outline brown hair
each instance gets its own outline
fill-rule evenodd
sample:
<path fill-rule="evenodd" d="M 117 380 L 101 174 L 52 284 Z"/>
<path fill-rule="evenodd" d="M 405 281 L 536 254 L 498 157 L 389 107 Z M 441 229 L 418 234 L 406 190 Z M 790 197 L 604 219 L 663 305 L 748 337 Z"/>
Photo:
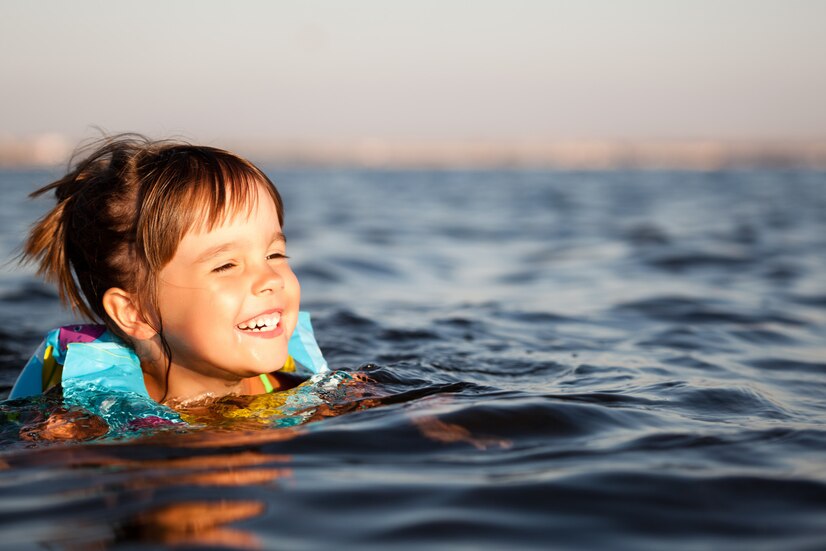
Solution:
<path fill-rule="evenodd" d="M 250 162 L 221 149 L 172 141 L 152 141 L 133 133 L 104 139 L 79 152 L 93 150 L 62 178 L 32 193 L 33 198 L 53 190 L 57 205 L 33 226 L 24 247 L 23 260 L 38 263 L 38 273 L 57 284 L 61 300 L 86 317 L 106 324 L 116 335 L 125 336 L 103 308 L 102 297 L 109 288 L 117 287 L 134 294 L 147 321 L 161 323 L 157 303 L 157 275 L 174 255 L 181 240 L 188 231 L 200 227 L 209 230 L 240 210 L 253 208 L 257 197 L 256 186 L 262 186 L 274 201 L 279 221 L 283 225 L 283 208 L 280 195 L 268 177 Z M 160 325 L 155 330 L 163 336 Z"/>

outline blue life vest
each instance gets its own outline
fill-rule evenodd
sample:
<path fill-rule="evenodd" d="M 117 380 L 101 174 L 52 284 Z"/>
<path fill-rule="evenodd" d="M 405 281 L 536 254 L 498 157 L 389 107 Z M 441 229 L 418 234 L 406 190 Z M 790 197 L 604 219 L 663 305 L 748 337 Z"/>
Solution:
<path fill-rule="evenodd" d="M 127 421 L 137 418 L 155 417 L 175 422 L 181 418 L 172 410 L 156 402 L 150 398 L 145 386 L 139 358 L 131 348 L 102 325 L 72 325 L 50 331 L 21 372 L 10 393 L 9 400 L 39 395 L 44 391 L 44 383 L 52 379 L 52 370 L 63 368 L 59 378 L 67 406 L 77 406 L 103 416 L 112 426 L 112 419 Z M 288 344 L 288 359 L 286 369 L 305 378 L 330 372 L 316 341 L 308 312 L 299 312 L 297 325 Z"/>

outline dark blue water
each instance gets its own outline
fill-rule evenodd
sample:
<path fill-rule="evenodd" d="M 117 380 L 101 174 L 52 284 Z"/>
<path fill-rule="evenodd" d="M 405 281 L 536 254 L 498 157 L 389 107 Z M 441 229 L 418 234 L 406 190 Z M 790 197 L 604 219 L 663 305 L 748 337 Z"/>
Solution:
<path fill-rule="evenodd" d="M 794 171 L 739 171 L 712 173 L 622 172 L 422 171 L 270 171 L 286 199 L 289 254 L 303 287 L 303 307 L 313 313 L 317 335 L 332 368 L 367 374 L 373 380 L 299 428 L 250 430 L 247 424 L 128 440 L 46 445 L 6 438 L 0 466 L 0 547 L 11 549 L 156 548 L 173 544 L 193 548 L 344 549 L 825 549 L 826 539 L 826 174 Z M 55 293 L 26 271 L 5 267 L 0 278 L 0 380 L 6 390 L 45 331 L 71 318 L 58 308 Z M 52 176 L 42 172 L 0 172 L 0 251 L 6 259 L 44 203 L 28 203 L 23 195 Z"/>

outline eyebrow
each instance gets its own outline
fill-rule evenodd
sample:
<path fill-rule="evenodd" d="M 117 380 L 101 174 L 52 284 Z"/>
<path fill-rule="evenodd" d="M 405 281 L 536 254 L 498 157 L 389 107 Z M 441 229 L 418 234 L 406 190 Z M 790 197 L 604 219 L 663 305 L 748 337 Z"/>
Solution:
<path fill-rule="evenodd" d="M 206 262 L 223 253 L 238 247 L 239 243 L 238 241 L 230 241 L 210 247 L 199 254 L 195 262 L 199 264 Z M 285 235 L 281 232 L 275 232 L 272 237 L 271 241 L 273 242 L 277 241 L 286 245 L 287 241 Z"/>

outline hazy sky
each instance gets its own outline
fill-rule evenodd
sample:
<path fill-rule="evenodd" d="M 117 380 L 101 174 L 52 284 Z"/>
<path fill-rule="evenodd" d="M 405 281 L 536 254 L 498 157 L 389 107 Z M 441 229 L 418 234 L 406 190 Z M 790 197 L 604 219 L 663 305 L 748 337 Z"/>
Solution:
<path fill-rule="evenodd" d="M 385 139 L 402 140 L 648 138 L 826 138 L 826 0 L 535 0 L 476 0 L 182 1 L 0 0 L 0 134 L 19 138 L 52 131 L 72 137 L 89 136 L 94 124 L 111 132 L 133 130 L 159 137 L 178 133 L 197 140 L 320 140 Z"/>

